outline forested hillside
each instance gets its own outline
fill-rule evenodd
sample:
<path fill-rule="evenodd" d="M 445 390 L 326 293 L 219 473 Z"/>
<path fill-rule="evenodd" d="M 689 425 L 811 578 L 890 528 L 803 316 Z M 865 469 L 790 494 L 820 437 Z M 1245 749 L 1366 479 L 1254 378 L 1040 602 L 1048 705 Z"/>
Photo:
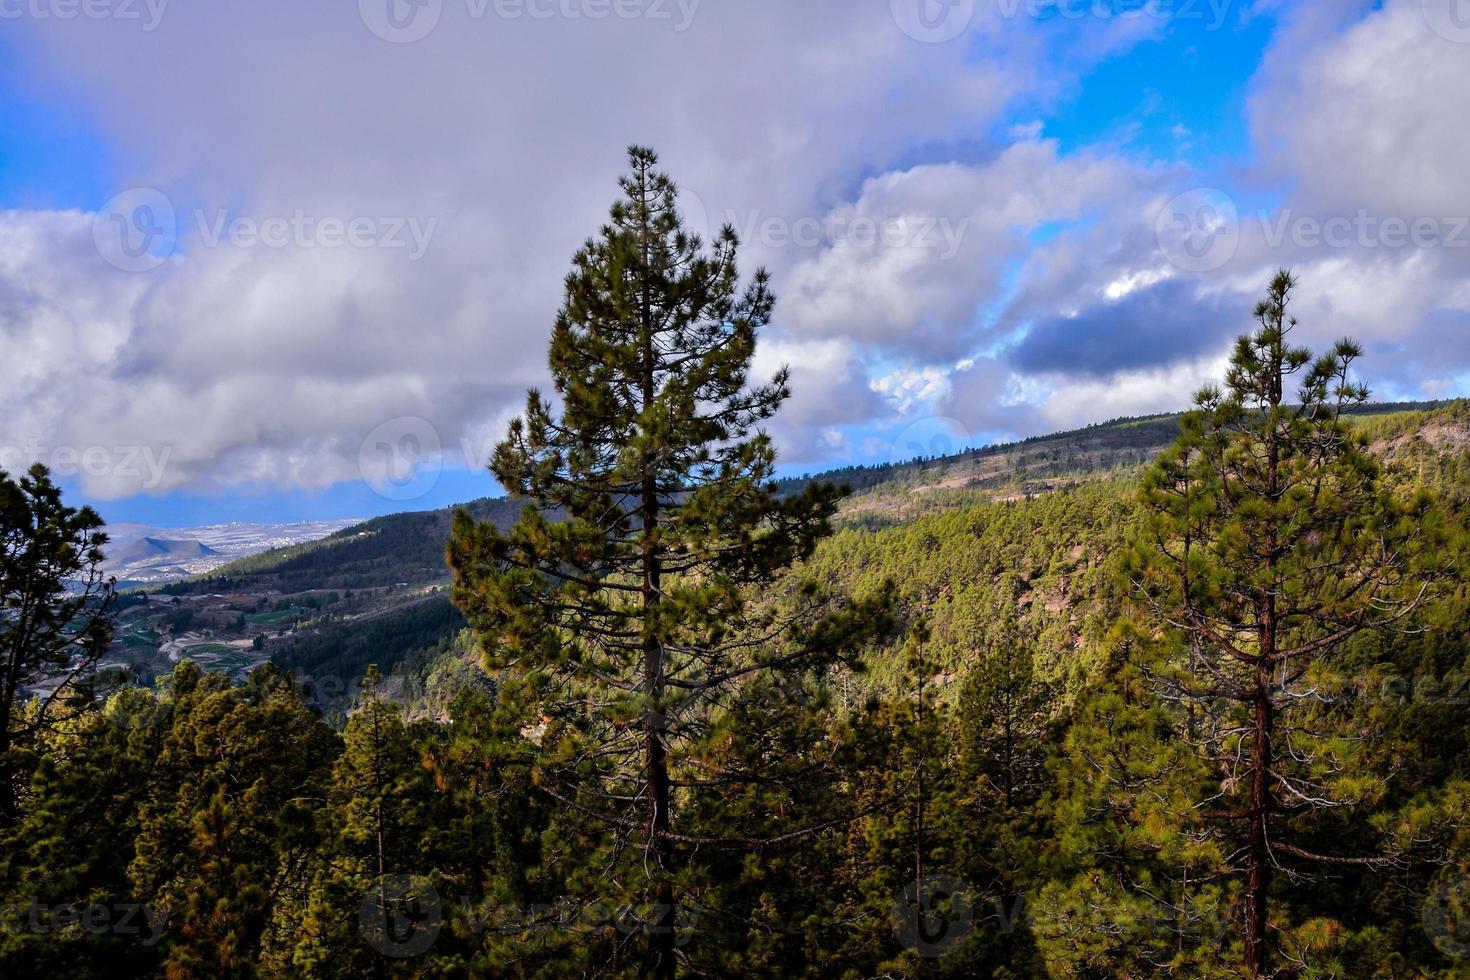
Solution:
<path fill-rule="evenodd" d="M 1146 420 L 1128 420 L 949 458 L 858 471 L 884 477 L 848 498 L 838 515 L 838 532 L 819 547 L 807 566 L 824 581 L 847 592 L 866 593 L 890 579 L 898 584 L 904 618 L 928 622 L 941 686 L 952 682 L 970 661 L 997 611 L 1009 608 L 1040 644 L 1038 662 L 1051 678 L 1076 682 L 1085 654 L 1082 638 L 1091 614 L 1099 610 L 1111 574 L 1104 561 L 1122 548 L 1131 526 L 1140 460 L 1152 459 L 1167 442 L 1159 434 L 1178 432 L 1178 415 Z M 424 597 L 412 590 L 366 621 L 323 625 L 283 647 L 274 662 L 305 677 L 328 676 L 348 685 L 372 663 L 397 675 L 391 686 L 413 710 L 429 671 L 450 661 L 474 662 L 474 642 L 458 635 L 465 624 L 444 593 Z M 1464 402 L 1441 405 L 1374 405 L 1353 416 L 1386 459 L 1453 496 L 1470 492 L 1470 415 Z M 421 569 L 433 567 L 424 541 L 449 524 L 447 512 L 386 518 L 343 532 L 340 541 L 304 548 L 314 563 L 344 547 L 346 555 L 364 555 L 352 567 L 376 569 L 358 581 L 387 589 L 412 573 L 393 556 L 408 553 Z M 285 568 L 301 588 L 311 581 L 296 566 L 298 559 L 288 552 L 230 566 L 224 579 L 206 579 L 187 587 L 198 590 L 229 589 L 260 575 L 274 582 Z M 891 682 L 901 658 L 893 648 L 873 658 L 870 677 L 849 678 L 849 689 Z M 480 502 L 471 511 L 507 521 L 515 508 L 502 502 Z M 849 479 L 855 471 L 840 471 L 808 479 Z M 782 490 L 793 493 L 806 481 L 787 481 Z M 430 581 L 446 581 L 442 567 Z"/>
<path fill-rule="evenodd" d="M 169 595 L 186 595 L 246 588 L 269 588 L 284 592 L 300 592 L 309 589 L 355 589 L 385 587 L 401 583 L 419 585 L 443 580 L 446 574 L 443 551 L 452 512 L 442 510 L 397 514 L 364 522 L 317 541 L 266 552 L 235 562 L 211 574 L 161 589 Z M 502 499 L 471 502 L 462 506 L 479 518 L 512 522 L 520 506 Z"/>

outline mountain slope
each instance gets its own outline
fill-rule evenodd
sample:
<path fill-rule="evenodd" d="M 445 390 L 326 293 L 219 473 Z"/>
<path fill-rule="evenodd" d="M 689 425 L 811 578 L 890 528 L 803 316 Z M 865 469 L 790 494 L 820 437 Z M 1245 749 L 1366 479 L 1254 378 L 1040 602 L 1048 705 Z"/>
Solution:
<path fill-rule="evenodd" d="M 172 529 L 161 529 L 145 525 L 121 523 L 108 525 L 109 538 L 107 571 L 118 578 L 120 588 L 156 586 L 207 573 L 246 556 L 322 537 L 356 521 L 322 521 L 280 525 L 243 524 L 239 523 Z"/>
<path fill-rule="evenodd" d="M 290 592 L 318 589 L 403 588 L 445 579 L 448 573 L 444 563 L 444 548 L 455 507 L 437 510 L 389 515 L 350 526 L 320 539 L 254 555 L 229 564 L 205 576 L 167 588 L 170 595 L 185 595 L 245 588 Z M 473 501 L 462 506 L 480 520 L 494 520 L 509 527 L 524 505 L 502 499 Z"/>
<path fill-rule="evenodd" d="M 182 540 L 157 537 L 142 537 L 110 555 L 109 562 L 116 565 L 124 565 L 139 562 L 163 559 L 184 560 L 220 556 L 219 552 L 197 540 L 190 539 Z"/>
<path fill-rule="evenodd" d="M 856 487 L 839 516 L 839 531 L 809 562 L 809 571 L 845 591 L 861 592 L 890 577 L 900 584 L 907 615 L 923 610 L 936 631 L 932 653 L 947 672 L 962 664 L 974 642 L 968 635 L 1000 606 L 1013 606 L 1043 640 L 1042 660 L 1058 677 L 1078 667 L 1067 654 L 1076 648 L 1090 608 L 1102 599 L 1105 561 L 1121 547 L 1130 523 L 1137 471 L 1176 436 L 1178 416 L 1118 420 L 1088 428 L 913 463 L 853 468 L 785 481 L 791 491 L 816 478 Z M 370 663 L 415 675 L 446 654 L 470 656 L 456 637 L 465 623 L 449 603 L 443 551 L 452 509 L 380 517 L 313 542 L 256 555 L 163 591 L 197 606 L 224 601 L 241 610 L 272 608 L 298 610 L 266 638 L 265 654 L 304 677 L 330 677 L 347 685 Z M 1470 465 L 1470 408 L 1465 403 L 1372 406 L 1357 417 L 1383 456 L 1419 470 L 1420 478 L 1447 487 L 1470 487 L 1470 467 L 1462 477 L 1444 469 Z M 501 499 L 466 504 L 474 516 L 509 526 L 525 504 Z M 882 656 L 874 680 L 882 682 Z"/>

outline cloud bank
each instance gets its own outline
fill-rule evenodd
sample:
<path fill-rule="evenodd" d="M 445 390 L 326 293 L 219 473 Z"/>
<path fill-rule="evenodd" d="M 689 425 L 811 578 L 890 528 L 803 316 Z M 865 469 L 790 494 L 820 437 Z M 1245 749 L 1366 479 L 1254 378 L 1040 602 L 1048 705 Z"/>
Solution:
<path fill-rule="evenodd" d="M 1454 391 L 1470 360 L 1470 252 L 1453 229 L 1470 196 L 1460 94 L 1470 85 L 1470 48 L 1438 31 L 1417 0 L 1348 7 L 1328 16 L 1303 4 L 1259 4 L 1249 13 L 1275 19 L 1273 41 L 1248 86 L 1249 159 L 1165 157 L 1124 141 L 1065 141 L 1048 135 L 1046 116 L 1074 95 L 1092 68 L 1162 39 L 1176 25 L 1148 16 L 1055 24 L 982 3 L 938 29 L 906 17 L 904 3 L 691 3 L 592 5 L 429 4 L 434 23 L 382 19 L 375 0 L 344 6 L 265 0 L 247 5 L 169 5 L 155 23 L 27 18 L 13 24 L 29 97 L 86 113 L 117 162 L 108 180 L 123 202 L 81 201 L 73 211 L 0 210 L 0 445 L 34 447 L 166 447 L 171 462 L 156 485 L 116 470 L 82 476 L 89 494 L 328 486 L 364 476 L 363 439 L 392 419 L 427 419 L 446 453 L 481 445 L 544 376 L 544 348 L 570 254 L 603 219 L 629 141 L 658 146 L 697 227 L 732 222 L 744 235 L 747 268 L 770 267 L 782 303 L 757 368 L 792 364 L 796 394 L 774 432 L 793 465 L 887 457 L 884 442 L 928 415 L 949 415 L 971 433 L 1017 434 L 1178 406 L 1214 372 L 1272 268 L 1291 265 L 1302 274 L 1303 339 L 1319 343 L 1348 332 L 1368 341 L 1375 380 L 1390 394 Z M 1383 222 L 1437 219 L 1434 236 L 1398 245 Z M 1325 244 L 1309 233 L 1344 218 L 1350 233 Z"/>

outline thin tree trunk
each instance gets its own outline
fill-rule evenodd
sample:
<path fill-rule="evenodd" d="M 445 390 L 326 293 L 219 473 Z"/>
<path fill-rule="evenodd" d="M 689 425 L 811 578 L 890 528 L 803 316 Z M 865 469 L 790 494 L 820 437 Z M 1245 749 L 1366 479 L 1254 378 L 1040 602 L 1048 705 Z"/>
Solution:
<path fill-rule="evenodd" d="M 650 707 L 645 713 L 645 776 L 647 784 L 647 847 L 655 880 L 653 919 L 650 929 L 646 975 L 659 980 L 670 980 L 675 976 L 676 912 L 668 849 L 669 812 L 671 791 L 664 741 L 664 671 L 657 619 L 661 588 L 661 571 L 657 540 L 659 502 L 657 492 L 656 456 L 644 461 L 641 509 L 643 541 L 641 597 L 643 606 L 643 680 Z M 647 282 L 649 222 L 647 167 L 640 172 L 643 237 L 644 280 L 641 309 L 642 369 L 642 405 L 645 423 L 651 418 L 655 397 L 654 351 L 650 287 Z"/>
<path fill-rule="evenodd" d="M 916 715 L 918 742 L 916 817 L 915 876 L 915 888 L 916 900 L 921 901 L 923 870 L 925 800 L 925 754 L 927 749 L 924 728 L 924 675 L 925 667 L 921 648 L 918 660 L 917 699 Z"/>
<path fill-rule="evenodd" d="M 1268 953 L 1266 945 L 1267 895 L 1270 883 L 1270 865 L 1268 831 L 1268 815 L 1272 800 L 1269 783 L 1272 715 L 1270 697 L 1269 667 L 1263 658 L 1258 670 L 1254 695 L 1253 743 L 1251 748 L 1252 774 L 1246 857 L 1247 867 L 1246 894 L 1245 971 L 1251 977 L 1265 976 L 1267 970 Z"/>
<path fill-rule="evenodd" d="M 1269 957 L 1266 936 L 1268 921 L 1268 893 L 1271 876 L 1269 819 L 1274 803 L 1270 779 L 1273 760 L 1272 743 L 1274 732 L 1271 673 L 1277 650 L 1277 536 L 1274 511 L 1268 519 L 1268 590 L 1261 609 L 1260 640 L 1252 698 L 1253 703 L 1250 802 L 1246 857 L 1247 865 L 1245 943 L 1245 970 L 1250 977 L 1262 977 L 1268 973 Z M 1282 381 L 1279 368 L 1269 393 L 1267 440 L 1268 465 L 1266 495 L 1274 509 L 1280 502 L 1280 450 L 1275 413 L 1282 401 Z"/>
<path fill-rule="evenodd" d="M 0 827 L 13 825 L 18 822 L 18 808 L 14 791 L 14 777 L 11 770 L 10 761 L 11 738 L 10 733 L 12 704 L 15 694 L 15 686 L 9 676 L 10 672 L 7 668 L 7 676 L 4 683 L 4 690 L 0 692 Z"/>
<path fill-rule="evenodd" d="M 12 826 L 20 822 L 20 805 L 16 789 L 16 774 L 12 766 L 11 753 L 13 746 L 11 727 L 15 717 L 27 643 L 31 605 L 28 589 L 19 605 L 20 609 L 15 621 L 5 635 L 10 647 L 6 661 L 3 690 L 0 694 L 0 826 Z"/>
<path fill-rule="evenodd" d="M 379 905 L 385 941 L 391 941 L 392 937 L 388 933 L 390 921 L 386 878 L 385 835 L 383 812 L 383 797 L 385 780 L 383 776 L 382 743 L 379 727 L 380 720 L 376 703 L 369 705 L 372 714 L 373 762 L 373 787 L 376 798 L 374 810 L 378 884 L 379 888 Z M 376 961 L 376 972 L 379 977 L 386 977 L 389 972 L 384 958 L 380 956 Z"/>
<path fill-rule="evenodd" d="M 674 974 L 675 928 L 675 897 L 669 876 L 668 845 L 670 786 L 663 736 L 662 706 L 659 702 L 663 687 L 663 670 L 661 651 L 654 628 L 654 612 L 651 605 L 646 605 L 643 645 L 644 661 L 644 682 L 652 704 L 645 721 L 645 757 L 648 800 L 647 823 L 648 844 L 656 877 L 654 920 L 651 924 L 648 975 L 657 978 L 672 978 Z M 643 582 L 645 602 L 657 595 L 659 588 L 659 565 L 651 550 L 645 552 Z"/>

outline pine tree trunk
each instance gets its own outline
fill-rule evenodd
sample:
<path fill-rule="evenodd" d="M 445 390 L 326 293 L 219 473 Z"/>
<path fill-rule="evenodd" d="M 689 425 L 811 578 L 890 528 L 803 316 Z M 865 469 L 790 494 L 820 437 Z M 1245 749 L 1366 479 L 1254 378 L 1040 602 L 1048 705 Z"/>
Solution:
<path fill-rule="evenodd" d="M 1258 669 L 1254 694 L 1253 740 L 1251 750 L 1251 770 L 1252 776 L 1246 858 L 1247 862 L 1245 944 L 1245 972 L 1252 977 L 1264 976 L 1267 971 L 1266 929 L 1267 925 L 1267 895 L 1270 879 L 1267 826 L 1268 812 L 1271 805 L 1270 776 L 1271 713 L 1269 667 L 1263 657 Z"/>
<path fill-rule="evenodd" d="M 663 679 L 661 650 L 653 626 L 652 605 L 646 605 L 645 627 L 643 641 L 644 663 L 644 682 L 652 703 L 645 720 L 645 757 L 648 800 L 648 844 L 656 883 L 653 920 L 650 924 L 648 976 L 661 979 L 674 977 L 675 915 L 673 886 L 669 879 L 668 843 L 670 786 L 663 737 L 661 696 Z M 644 597 L 646 603 L 658 595 L 659 583 L 658 562 L 649 550 L 645 552 L 644 573 Z"/>
<path fill-rule="evenodd" d="M 18 822 L 18 809 L 14 795 L 14 780 L 9 762 L 10 758 L 10 743 L 11 705 L 14 698 L 14 687 L 8 675 L 5 680 L 5 689 L 0 696 L 0 827 L 10 826 Z"/>
<path fill-rule="evenodd" d="M 24 639 L 30 612 L 30 603 L 28 595 L 21 604 L 18 616 L 5 636 L 11 648 L 5 661 L 5 675 L 0 696 L 0 827 L 14 826 L 20 819 L 20 805 L 16 792 L 16 775 L 11 764 L 12 739 L 11 728 L 16 709 L 22 674 L 22 660 L 25 648 Z"/>
<path fill-rule="evenodd" d="M 1261 610 L 1260 641 L 1253 692 L 1250 807 L 1247 841 L 1245 968 L 1250 977 L 1261 977 L 1267 974 L 1269 954 L 1266 942 L 1270 864 L 1268 819 L 1273 805 L 1271 786 L 1273 719 L 1271 695 L 1271 673 L 1277 649 L 1276 565 L 1277 537 L 1274 516 L 1268 526 L 1267 567 L 1272 591 L 1265 596 Z M 1271 416 L 1267 436 L 1267 483 L 1265 493 L 1273 507 L 1278 504 L 1283 494 L 1280 484 L 1280 448 L 1274 414 L 1282 401 L 1282 382 L 1279 372 L 1273 377 L 1269 400 Z"/>
<path fill-rule="evenodd" d="M 675 974 L 675 897 L 669 874 L 668 845 L 670 786 L 665 748 L 663 741 L 664 709 L 662 702 L 664 683 L 662 651 L 658 635 L 657 610 L 660 601 L 661 573 L 657 539 L 659 509 L 655 452 L 644 464 L 641 510 L 643 540 L 641 598 L 644 612 L 642 641 L 644 684 L 650 708 L 645 714 L 645 758 L 647 790 L 647 845 L 655 878 L 654 909 L 650 929 L 646 975 L 657 980 L 671 980 Z M 651 418 L 655 397 L 655 364 L 650 287 L 645 274 L 641 299 L 642 381 L 642 408 L 645 421 Z M 642 215 L 644 226 L 643 257 L 645 270 L 648 266 L 649 208 L 646 166 L 640 174 Z"/>
<path fill-rule="evenodd" d="M 0 827 L 11 827 L 21 822 L 21 805 L 16 797 L 15 786 L 16 775 L 10 766 L 10 727 L 15 709 L 16 695 L 21 687 L 21 630 L 25 625 L 26 608 L 22 607 L 21 618 L 6 638 L 14 647 L 4 662 L 4 689 L 0 693 Z"/>

